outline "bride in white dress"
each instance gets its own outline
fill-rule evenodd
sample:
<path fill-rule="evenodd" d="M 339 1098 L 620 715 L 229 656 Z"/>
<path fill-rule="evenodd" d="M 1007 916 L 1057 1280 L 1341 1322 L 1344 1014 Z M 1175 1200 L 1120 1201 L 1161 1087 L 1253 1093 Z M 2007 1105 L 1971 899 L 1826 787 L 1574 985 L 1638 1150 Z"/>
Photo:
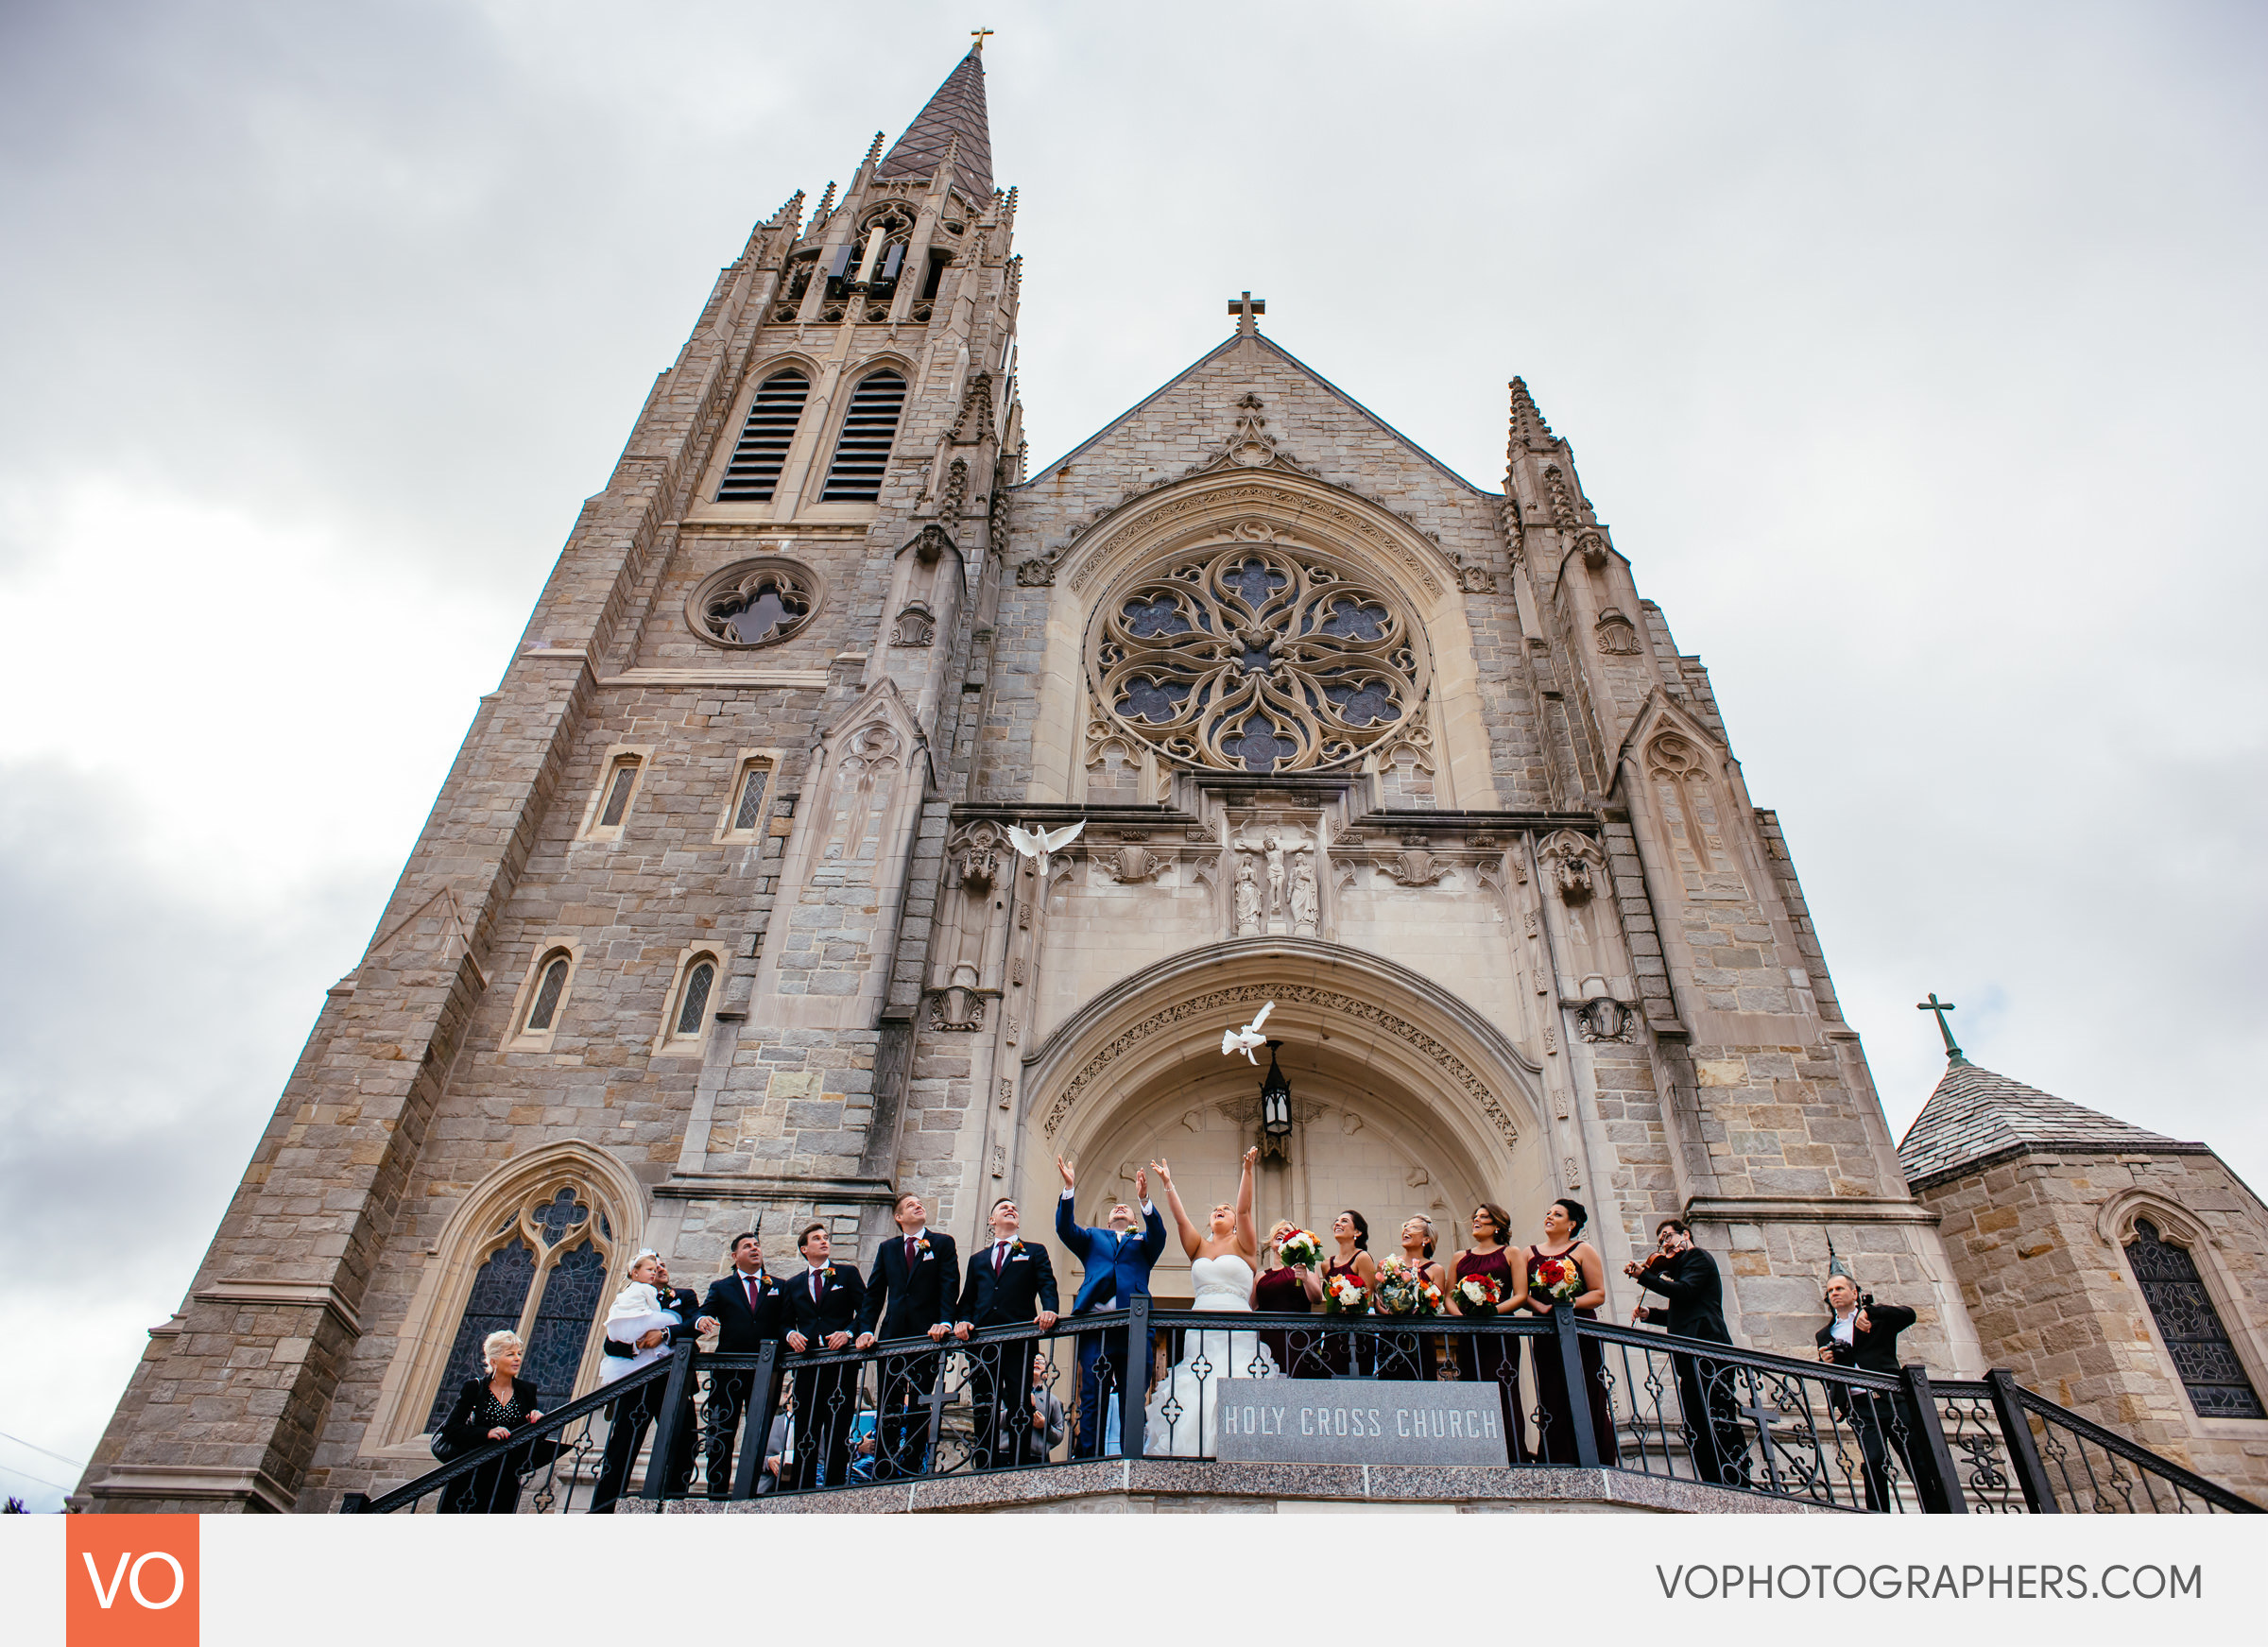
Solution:
<path fill-rule="evenodd" d="M 1144 1452 L 1153 1456 L 1200 1456 L 1211 1450 L 1220 1379 L 1280 1376 L 1273 1358 L 1253 1330 L 1206 1329 L 1185 1332 L 1181 1357 L 1155 1391 L 1145 1408 Z M 1249 1313 L 1255 1278 L 1256 1235 L 1252 1216 L 1254 1170 L 1259 1152 L 1255 1147 L 1245 1154 L 1237 1202 L 1215 1205 L 1203 1232 L 1187 1216 L 1165 1162 L 1153 1162 L 1191 1265 L 1195 1312 Z"/>

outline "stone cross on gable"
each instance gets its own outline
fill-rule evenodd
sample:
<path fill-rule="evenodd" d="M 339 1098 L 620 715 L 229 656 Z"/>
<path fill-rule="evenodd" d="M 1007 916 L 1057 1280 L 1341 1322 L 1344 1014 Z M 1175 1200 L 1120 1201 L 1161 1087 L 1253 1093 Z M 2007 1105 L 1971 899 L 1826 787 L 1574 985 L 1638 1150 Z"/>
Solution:
<path fill-rule="evenodd" d="M 1250 336 L 1256 334 L 1255 317 L 1265 312 L 1265 299 L 1255 300 L 1247 289 L 1237 299 L 1229 300 L 1227 312 L 1239 318 L 1238 333 L 1240 336 Z"/>

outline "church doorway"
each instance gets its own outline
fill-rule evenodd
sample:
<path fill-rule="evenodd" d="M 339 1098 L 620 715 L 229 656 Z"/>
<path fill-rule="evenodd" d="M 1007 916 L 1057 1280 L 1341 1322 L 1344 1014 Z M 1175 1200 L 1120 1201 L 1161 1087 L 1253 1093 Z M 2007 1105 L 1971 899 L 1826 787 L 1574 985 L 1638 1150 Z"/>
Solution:
<path fill-rule="evenodd" d="M 1114 1199 L 1134 1200 L 1136 1172 L 1156 1158 L 1168 1162 L 1190 1217 L 1201 1225 L 1213 1203 L 1234 1198 L 1242 1152 L 1262 1141 L 1259 1093 L 1268 1064 L 1220 1054 L 1222 1030 L 1247 1022 L 1264 1000 L 1277 1004 L 1263 1030 L 1282 1043 L 1278 1056 L 1292 1091 L 1293 1132 L 1278 1151 L 1263 1150 L 1256 1179 L 1255 1220 L 1262 1236 L 1280 1217 L 1325 1234 L 1338 1210 L 1352 1208 L 1367 1219 L 1374 1254 L 1395 1252 L 1400 1222 L 1416 1213 L 1432 1219 L 1441 1260 L 1461 1246 L 1471 1208 L 1482 1198 L 1503 1203 L 1525 1231 L 1555 1192 L 1533 1072 L 1472 1008 L 1393 963 L 1324 944 L 1245 940 L 1160 965 L 1112 988 L 1053 1034 L 1024 1070 L 1029 1102 L 1019 1152 L 1018 1192 L 1027 1209 L 1053 1209 L 1061 1190 L 1054 1160 L 1060 1152 L 1078 1169 L 1074 1218 L 1095 1225 Z M 1169 1221 L 1168 1245 L 1154 1273 L 1153 1294 L 1169 1308 L 1190 1297 L 1189 1268 Z"/>

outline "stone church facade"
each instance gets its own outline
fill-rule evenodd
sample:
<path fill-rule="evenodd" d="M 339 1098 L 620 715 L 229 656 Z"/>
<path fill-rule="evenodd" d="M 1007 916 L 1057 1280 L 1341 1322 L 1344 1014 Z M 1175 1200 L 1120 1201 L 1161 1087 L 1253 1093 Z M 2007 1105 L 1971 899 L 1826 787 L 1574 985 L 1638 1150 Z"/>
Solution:
<path fill-rule="evenodd" d="M 1245 300 L 1228 340 L 1064 457 L 1028 473 L 1017 393 L 1017 196 L 994 187 L 980 56 L 970 53 L 902 137 L 808 210 L 800 193 L 757 226 L 647 401 L 607 488 L 587 502 L 500 685 L 486 697 L 364 958 L 331 995 L 180 1312 L 153 1336 L 81 1488 L 90 1509 L 318 1510 L 424 1469 L 435 1407 L 490 1326 L 518 1326 L 544 1387 L 591 1387 L 605 1300 L 638 1247 L 671 1255 L 680 1281 L 717 1273 L 730 1235 L 758 1227 L 777 1262 L 813 1217 L 862 1262 L 906 1189 L 964 1242 L 1004 1193 L 1046 1219 L 1060 1153 L 1080 1165 L 1083 1214 L 1160 1156 L 1196 1200 L 1225 1193 L 1258 1126 L 1259 1070 L 1219 1054 L 1219 1036 L 1270 1000 L 1296 1128 L 1262 1163 L 1259 1213 L 1317 1223 L 1352 1205 L 1381 1228 L 1426 1212 L 1451 1245 L 1478 1199 L 1508 1205 L 1525 1241 L 1555 1195 L 1588 1202 L 1620 1319 L 1634 1301 L 1618 1271 L 1662 1216 L 1685 1214 L 1724 1266 L 1734 1334 L 1751 1347 L 1808 1352 L 1830 1243 L 1866 1286 L 1919 1309 L 1911 1352 L 1960 1377 L 1986 1364 L 1935 1209 L 1912 1193 L 1854 1032 L 1842 1016 L 1778 821 L 1752 801 L 1699 659 L 1681 653 L 1525 386 L 1511 383 L 1503 490 L 1473 488 L 1263 334 Z M 1039 871 L 1005 832 L 1084 819 L 1084 833 Z M 1156 1278 L 1161 1301 L 1188 1292 L 1177 1253 Z"/>

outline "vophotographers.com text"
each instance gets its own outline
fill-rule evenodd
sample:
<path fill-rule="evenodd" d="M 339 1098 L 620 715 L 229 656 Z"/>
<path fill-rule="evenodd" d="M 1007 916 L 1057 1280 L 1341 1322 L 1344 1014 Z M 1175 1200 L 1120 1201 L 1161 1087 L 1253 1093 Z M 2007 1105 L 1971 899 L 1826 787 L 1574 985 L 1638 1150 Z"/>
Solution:
<path fill-rule="evenodd" d="M 1767 1565 L 1724 1564 L 1654 1568 L 1665 1600 L 1854 1601 L 1862 1599 L 1982 1600 L 2168 1600 L 2203 1598 L 2202 1566 L 2109 1564 L 2092 1571 L 2082 1564 L 1930 1565 L 1880 1563 L 1867 1565 L 1829 1563 Z"/>

